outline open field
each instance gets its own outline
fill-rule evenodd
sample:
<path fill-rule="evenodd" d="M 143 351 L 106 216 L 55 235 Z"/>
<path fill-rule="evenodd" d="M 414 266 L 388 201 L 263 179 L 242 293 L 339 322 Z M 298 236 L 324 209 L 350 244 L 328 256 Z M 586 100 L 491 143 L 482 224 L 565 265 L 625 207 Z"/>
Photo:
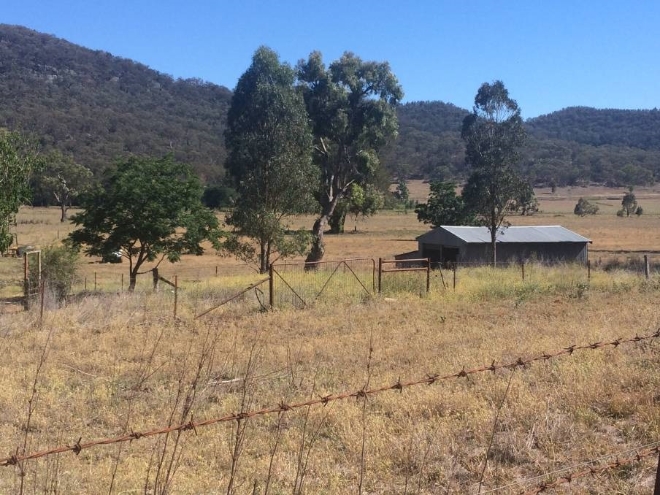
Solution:
<path fill-rule="evenodd" d="M 184 424 L 190 428 L 131 441 L 91 447 L 0 468 L 0 493 L 294 493 L 321 494 L 478 493 L 482 481 L 481 493 L 517 493 L 571 472 L 633 456 L 636 448 L 660 443 L 660 338 L 577 351 L 544 360 L 541 355 L 580 345 L 653 334 L 659 326 L 660 275 L 646 281 L 636 273 L 594 271 L 588 282 L 584 268 L 529 266 L 523 283 L 519 269 L 461 268 L 456 291 L 445 289 L 435 271 L 430 294 L 394 292 L 356 302 L 332 300 L 301 310 L 260 311 L 253 294 L 194 321 L 193 316 L 234 290 L 261 278 L 254 270 L 210 252 L 203 257 L 185 257 L 181 264 L 161 266 L 164 276 L 180 275 L 182 283 L 177 321 L 172 319 L 172 292 L 122 294 L 116 277 L 113 293 L 87 297 L 58 310 L 48 302 L 42 322 L 37 310 L 0 315 L 0 450 L 7 456 Z M 660 241 L 660 196 L 652 190 L 637 193 L 646 213 L 640 218 L 617 218 L 615 194 L 593 190 L 583 196 L 603 199 L 598 216 L 580 219 L 571 213 L 578 196 L 540 197 L 542 213 L 533 217 L 511 217 L 512 224 L 561 224 L 592 239 L 593 258 L 657 252 Z M 415 249 L 414 237 L 427 229 L 411 214 L 388 212 L 358 223 L 356 233 L 328 237 L 328 258 L 385 257 Z M 652 493 L 657 455 L 560 486 L 558 494 Z M 18 220 L 19 243 L 46 246 L 71 229 L 58 223 L 56 210 L 23 209 Z M 101 265 L 84 261 L 81 272 L 88 282 L 120 276 L 126 265 Z M 428 378 L 535 357 L 542 357 L 526 365 L 442 379 Z M 347 392 L 357 396 L 289 410 L 288 405 Z M 0 260 L 2 278 L 20 275 L 20 263 L 8 258 Z M 416 380 L 428 383 L 361 396 L 359 392 Z M 266 409 L 272 411 L 249 418 L 232 414 Z M 206 419 L 230 418 L 208 426 L 191 426 Z"/>

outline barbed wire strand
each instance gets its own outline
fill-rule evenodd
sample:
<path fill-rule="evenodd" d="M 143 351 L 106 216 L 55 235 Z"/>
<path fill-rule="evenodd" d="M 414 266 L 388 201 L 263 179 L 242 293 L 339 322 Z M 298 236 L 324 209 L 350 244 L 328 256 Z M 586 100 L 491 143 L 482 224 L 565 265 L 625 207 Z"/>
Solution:
<path fill-rule="evenodd" d="M 482 492 L 483 495 L 499 491 L 516 486 L 530 485 L 532 483 L 541 479 L 550 477 L 559 473 L 568 472 L 575 470 L 579 468 L 603 461 L 603 460 L 618 456 L 628 455 L 632 452 L 639 452 L 639 451 L 656 447 L 660 447 L 660 442 L 653 442 L 633 448 L 628 449 L 621 451 L 613 452 L 587 461 L 583 461 L 579 463 L 567 466 L 539 475 L 524 479 L 505 485 L 500 486 L 483 491 Z"/>
<path fill-rule="evenodd" d="M 399 379 L 396 383 L 379 387 L 335 394 L 330 394 L 302 402 L 287 404 L 282 401 L 278 405 L 257 410 L 229 414 L 225 416 L 199 421 L 190 420 L 186 423 L 140 432 L 133 432 L 124 435 L 82 443 L 82 437 L 72 445 L 66 445 L 24 455 L 14 454 L 0 460 L 0 467 L 14 466 L 25 461 L 67 452 L 73 452 L 78 455 L 82 450 L 97 446 L 114 444 L 182 431 L 192 430 L 196 432 L 198 428 L 225 422 L 240 421 L 259 416 L 282 413 L 288 411 L 318 405 L 327 405 L 328 403 L 353 398 L 364 398 L 388 391 L 397 391 L 402 392 L 404 388 L 425 384 L 431 385 L 441 381 L 464 377 L 488 371 L 494 372 L 505 369 L 513 370 L 517 368 L 524 368 L 537 361 L 546 361 L 566 355 L 573 355 L 576 351 L 601 349 L 609 347 L 618 348 L 621 344 L 635 343 L 660 338 L 660 328 L 655 333 L 626 339 L 620 338 L 612 341 L 595 343 L 583 345 L 572 345 L 552 353 L 545 353 L 525 359 L 520 357 L 515 361 L 498 365 L 494 360 L 491 365 L 468 369 L 464 368 L 460 371 L 446 375 L 434 374 L 429 374 L 424 378 L 403 382 Z"/>
<path fill-rule="evenodd" d="M 640 462 L 644 458 L 660 453 L 660 445 L 652 448 L 638 450 L 635 456 L 623 459 L 618 458 L 614 461 L 600 466 L 590 467 L 581 471 L 573 472 L 567 475 L 558 478 L 550 482 L 540 484 L 533 488 L 522 493 L 522 495 L 536 495 L 557 487 L 563 484 L 570 483 L 577 479 L 587 476 L 596 476 L 610 470 Z"/>

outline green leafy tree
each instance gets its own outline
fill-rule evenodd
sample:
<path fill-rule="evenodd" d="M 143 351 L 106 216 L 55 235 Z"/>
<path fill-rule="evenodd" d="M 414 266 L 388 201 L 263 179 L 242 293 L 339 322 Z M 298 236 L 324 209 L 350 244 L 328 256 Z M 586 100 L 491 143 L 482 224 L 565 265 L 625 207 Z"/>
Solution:
<path fill-rule="evenodd" d="M 525 140 L 525 132 L 519 108 L 515 100 L 510 98 L 507 90 L 500 80 L 491 84 L 485 83 L 478 89 L 472 113 L 465 117 L 461 134 L 466 146 L 466 161 L 472 171 L 462 194 L 466 206 L 472 212 L 479 223 L 486 226 L 490 231 L 492 260 L 493 264 L 497 262 L 496 241 L 498 232 L 509 225 L 505 221 L 507 215 L 517 210 L 517 199 L 522 189 L 528 187 L 515 171 L 514 167 L 519 158 L 519 151 Z"/>
<path fill-rule="evenodd" d="M 304 101 L 301 94 L 294 88 L 295 72 L 289 65 L 280 62 L 276 53 L 262 46 L 254 54 L 251 65 L 239 80 L 232 99 L 225 138 L 228 151 L 227 170 L 234 179 L 239 196 L 226 222 L 235 228 L 229 243 L 225 243 L 226 249 L 244 259 L 257 259 L 261 272 L 267 272 L 272 254 L 276 252 L 282 257 L 294 254 L 302 254 L 306 250 L 305 239 L 301 231 L 293 238 L 286 235 L 288 226 L 283 223 L 286 217 L 314 210 L 314 195 L 318 182 L 318 171 L 311 158 L 312 138 Z M 252 249 L 242 238 L 256 242 L 258 249 Z"/>
<path fill-rule="evenodd" d="M 43 249 L 42 254 L 42 270 L 41 277 L 46 286 L 51 292 L 58 302 L 64 302 L 71 289 L 73 284 L 76 279 L 79 266 L 79 255 L 78 251 L 66 245 L 52 245 Z"/>
<path fill-rule="evenodd" d="M 470 225 L 474 223 L 474 218 L 466 208 L 462 198 L 456 194 L 456 186 L 453 182 L 441 181 L 432 181 L 430 185 L 430 193 L 427 202 L 418 204 L 415 210 L 419 221 L 437 227 L 441 225 Z"/>
<path fill-rule="evenodd" d="M 61 211 L 61 222 L 67 221 L 67 212 L 73 202 L 86 188 L 90 186 L 93 174 L 88 168 L 74 162 L 70 156 L 64 155 L 58 151 L 54 151 L 44 158 L 44 166 L 36 178 L 36 182 L 42 191 L 52 196 L 59 207 Z"/>
<path fill-rule="evenodd" d="M 338 60 L 326 67 L 319 52 L 313 52 L 306 61 L 298 62 L 298 81 L 313 125 L 314 145 L 314 159 L 320 170 L 320 185 L 318 193 L 320 215 L 314 223 L 312 248 L 307 258 L 308 262 L 321 261 L 325 251 L 323 237 L 324 231 L 340 200 L 347 195 L 352 184 L 357 183 L 363 187 L 374 182 L 380 166 L 378 154 L 388 141 L 396 137 L 398 128 L 395 107 L 403 96 L 402 90 L 388 63 L 364 61 L 348 51 Z"/>
<path fill-rule="evenodd" d="M 10 231 L 10 226 L 14 221 L 20 206 L 29 199 L 29 179 L 32 172 L 38 165 L 38 161 L 36 145 L 26 137 L 16 132 L 8 132 L 0 129 L 0 252 L 5 252 L 12 243 L 13 237 Z"/>
<path fill-rule="evenodd" d="M 586 199 L 580 197 L 574 209 L 574 214 L 582 217 L 588 215 L 594 215 L 598 213 L 599 207 L 598 205 L 592 203 Z"/>
<path fill-rule="evenodd" d="M 344 233 L 345 224 L 345 220 L 348 215 L 352 216 L 356 224 L 355 229 L 357 231 L 357 222 L 360 217 L 364 218 L 375 215 L 384 205 L 384 194 L 373 185 L 369 184 L 364 188 L 357 183 L 353 183 L 350 188 L 349 193 L 339 201 L 329 221 L 330 231 L 333 234 L 339 234 Z"/>
<path fill-rule="evenodd" d="M 103 183 L 82 196 L 80 202 L 83 210 L 70 218 L 78 228 L 69 235 L 70 242 L 76 247 L 82 247 L 87 255 L 106 257 L 119 253 L 129 261 L 129 292 L 134 290 L 137 276 L 144 263 L 158 260 L 156 267 L 166 258 L 171 262 L 178 262 L 182 254 L 203 254 L 202 241 L 209 240 L 216 244 L 220 234 L 218 221 L 213 212 L 201 204 L 202 185 L 189 166 L 176 162 L 170 155 L 163 158 L 131 158 L 109 171 Z"/>
<path fill-rule="evenodd" d="M 636 212 L 638 205 L 637 200 L 632 187 L 630 187 L 628 192 L 624 196 L 621 203 L 622 207 L 623 214 L 627 217 Z"/>
<path fill-rule="evenodd" d="M 539 211 L 539 204 L 534 192 L 532 185 L 528 182 L 523 181 L 517 193 L 512 206 L 512 210 L 524 216 L 529 216 L 533 215 Z"/>

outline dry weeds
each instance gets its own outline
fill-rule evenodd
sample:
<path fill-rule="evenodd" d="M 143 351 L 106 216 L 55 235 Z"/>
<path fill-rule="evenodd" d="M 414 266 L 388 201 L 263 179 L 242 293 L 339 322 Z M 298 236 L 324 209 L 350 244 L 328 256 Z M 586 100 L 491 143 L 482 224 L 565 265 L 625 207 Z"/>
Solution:
<path fill-rule="evenodd" d="M 652 333 L 660 326 L 656 307 L 660 284 L 656 276 L 647 282 L 636 274 L 595 270 L 587 282 L 585 269 L 528 267 L 524 283 L 519 269 L 461 268 L 456 291 L 442 287 L 439 273 L 435 271 L 430 295 L 395 292 L 358 303 L 330 300 L 303 310 L 260 311 L 252 293 L 195 321 L 194 316 L 234 290 L 260 278 L 251 272 L 228 272 L 239 267 L 235 262 L 209 255 L 170 267 L 183 279 L 178 320 L 172 320 L 172 293 L 140 291 L 131 296 L 118 291 L 85 297 L 59 310 L 51 306 L 40 323 L 38 310 L 0 315 L 0 430 L 5 455 L 67 445 L 190 421 L 195 421 L 337 393 L 413 379 L 555 351 L 563 347 Z M 172 434 L 52 456 L 0 469 L 0 493 L 38 492 L 47 493 L 356 493 L 360 486 L 363 493 L 476 493 L 483 470 L 482 494 L 506 485 L 499 493 L 517 493 L 547 478 L 520 485 L 523 480 L 660 441 L 660 360 L 656 341 L 590 351 L 534 364 L 512 373 L 505 370 L 370 396 Z M 360 223 L 358 233 L 330 239 L 332 257 L 384 256 L 414 248 L 413 235 L 425 231 L 411 215 L 388 214 Z M 567 225 L 611 250 L 654 244 L 657 216 L 635 219 L 576 219 L 564 211 Z M 570 493 L 650 493 L 657 459 L 652 458 L 572 483 Z M 21 234 L 32 243 L 49 243 L 56 225 L 53 221 L 42 230 Z M 125 266 L 84 265 L 88 279 L 94 272 L 117 276 Z M 608 239 L 628 223 L 645 229 L 631 230 L 641 241 Z"/>

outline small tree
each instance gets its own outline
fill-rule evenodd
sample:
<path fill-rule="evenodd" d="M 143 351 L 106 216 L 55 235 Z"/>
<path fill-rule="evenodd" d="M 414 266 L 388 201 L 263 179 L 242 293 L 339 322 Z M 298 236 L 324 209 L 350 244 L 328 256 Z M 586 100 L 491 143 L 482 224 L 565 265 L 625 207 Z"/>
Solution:
<path fill-rule="evenodd" d="M 507 90 L 501 81 L 496 81 L 492 84 L 485 83 L 478 89 L 472 113 L 464 118 L 462 132 L 462 136 L 466 146 L 466 162 L 473 170 L 461 195 L 467 207 L 479 222 L 490 230 L 492 262 L 496 264 L 496 239 L 499 231 L 507 226 L 506 216 L 517 210 L 516 200 L 524 188 L 530 186 L 517 175 L 514 166 L 519 158 L 519 151 L 523 144 L 526 136 L 519 108 L 515 100 L 510 98 Z"/>
<path fill-rule="evenodd" d="M 72 158 L 63 154 L 58 151 L 54 151 L 44 158 L 45 163 L 43 168 L 37 176 L 37 183 L 45 193 L 52 195 L 56 203 L 61 208 L 61 222 L 67 221 L 67 212 L 72 203 L 85 189 L 91 185 L 92 176 L 92 172 L 87 168 L 74 162 Z"/>
<path fill-rule="evenodd" d="M 356 223 L 360 217 L 365 218 L 375 215 L 384 205 L 384 195 L 374 186 L 369 184 L 364 188 L 357 183 L 353 183 L 350 188 L 348 193 L 337 205 L 329 221 L 330 233 L 335 234 L 340 234 L 344 233 L 345 220 L 347 215 L 352 216 Z"/>
<path fill-rule="evenodd" d="M 0 252 L 5 252 L 12 243 L 13 237 L 10 231 L 10 226 L 13 222 L 20 206 L 29 199 L 29 179 L 32 172 L 38 165 L 36 145 L 30 140 L 18 133 L 5 131 L 0 128 Z"/>
<path fill-rule="evenodd" d="M 77 272 L 79 267 L 79 256 L 78 251 L 66 245 L 61 245 L 57 246 L 49 246 L 42 250 L 42 279 L 47 288 L 53 293 L 58 302 L 62 302 L 70 292 L 73 284 L 77 276 Z"/>
<path fill-rule="evenodd" d="M 430 224 L 434 227 L 442 225 L 470 225 L 474 223 L 474 218 L 466 209 L 462 198 L 456 194 L 456 186 L 453 182 L 433 181 L 430 185 L 430 192 L 427 203 L 418 204 L 415 210 L 418 220 L 426 224 Z"/>
<path fill-rule="evenodd" d="M 638 205 L 635 194 L 633 192 L 633 187 L 631 186 L 628 191 L 624 196 L 621 203 L 622 207 L 623 214 L 627 217 L 636 212 Z"/>
<path fill-rule="evenodd" d="M 82 247 L 87 255 L 107 257 L 112 253 L 119 253 L 129 261 L 129 292 L 134 290 L 137 276 L 144 263 L 158 260 L 156 267 L 166 258 L 171 262 L 179 261 L 182 254 L 203 254 L 202 241 L 209 240 L 216 244 L 220 234 L 217 220 L 212 211 L 200 204 L 203 188 L 189 166 L 175 162 L 170 155 L 160 159 L 148 158 L 130 158 L 110 171 L 103 185 L 95 188 L 81 197 L 82 211 L 70 219 L 79 228 L 68 236 L 75 247 Z"/>
<path fill-rule="evenodd" d="M 574 209 L 574 214 L 582 217 L 588 215 L 595 215 L 599 210 L 598 206 L 583 198 L 579 198 L 579 199 Z"/>

